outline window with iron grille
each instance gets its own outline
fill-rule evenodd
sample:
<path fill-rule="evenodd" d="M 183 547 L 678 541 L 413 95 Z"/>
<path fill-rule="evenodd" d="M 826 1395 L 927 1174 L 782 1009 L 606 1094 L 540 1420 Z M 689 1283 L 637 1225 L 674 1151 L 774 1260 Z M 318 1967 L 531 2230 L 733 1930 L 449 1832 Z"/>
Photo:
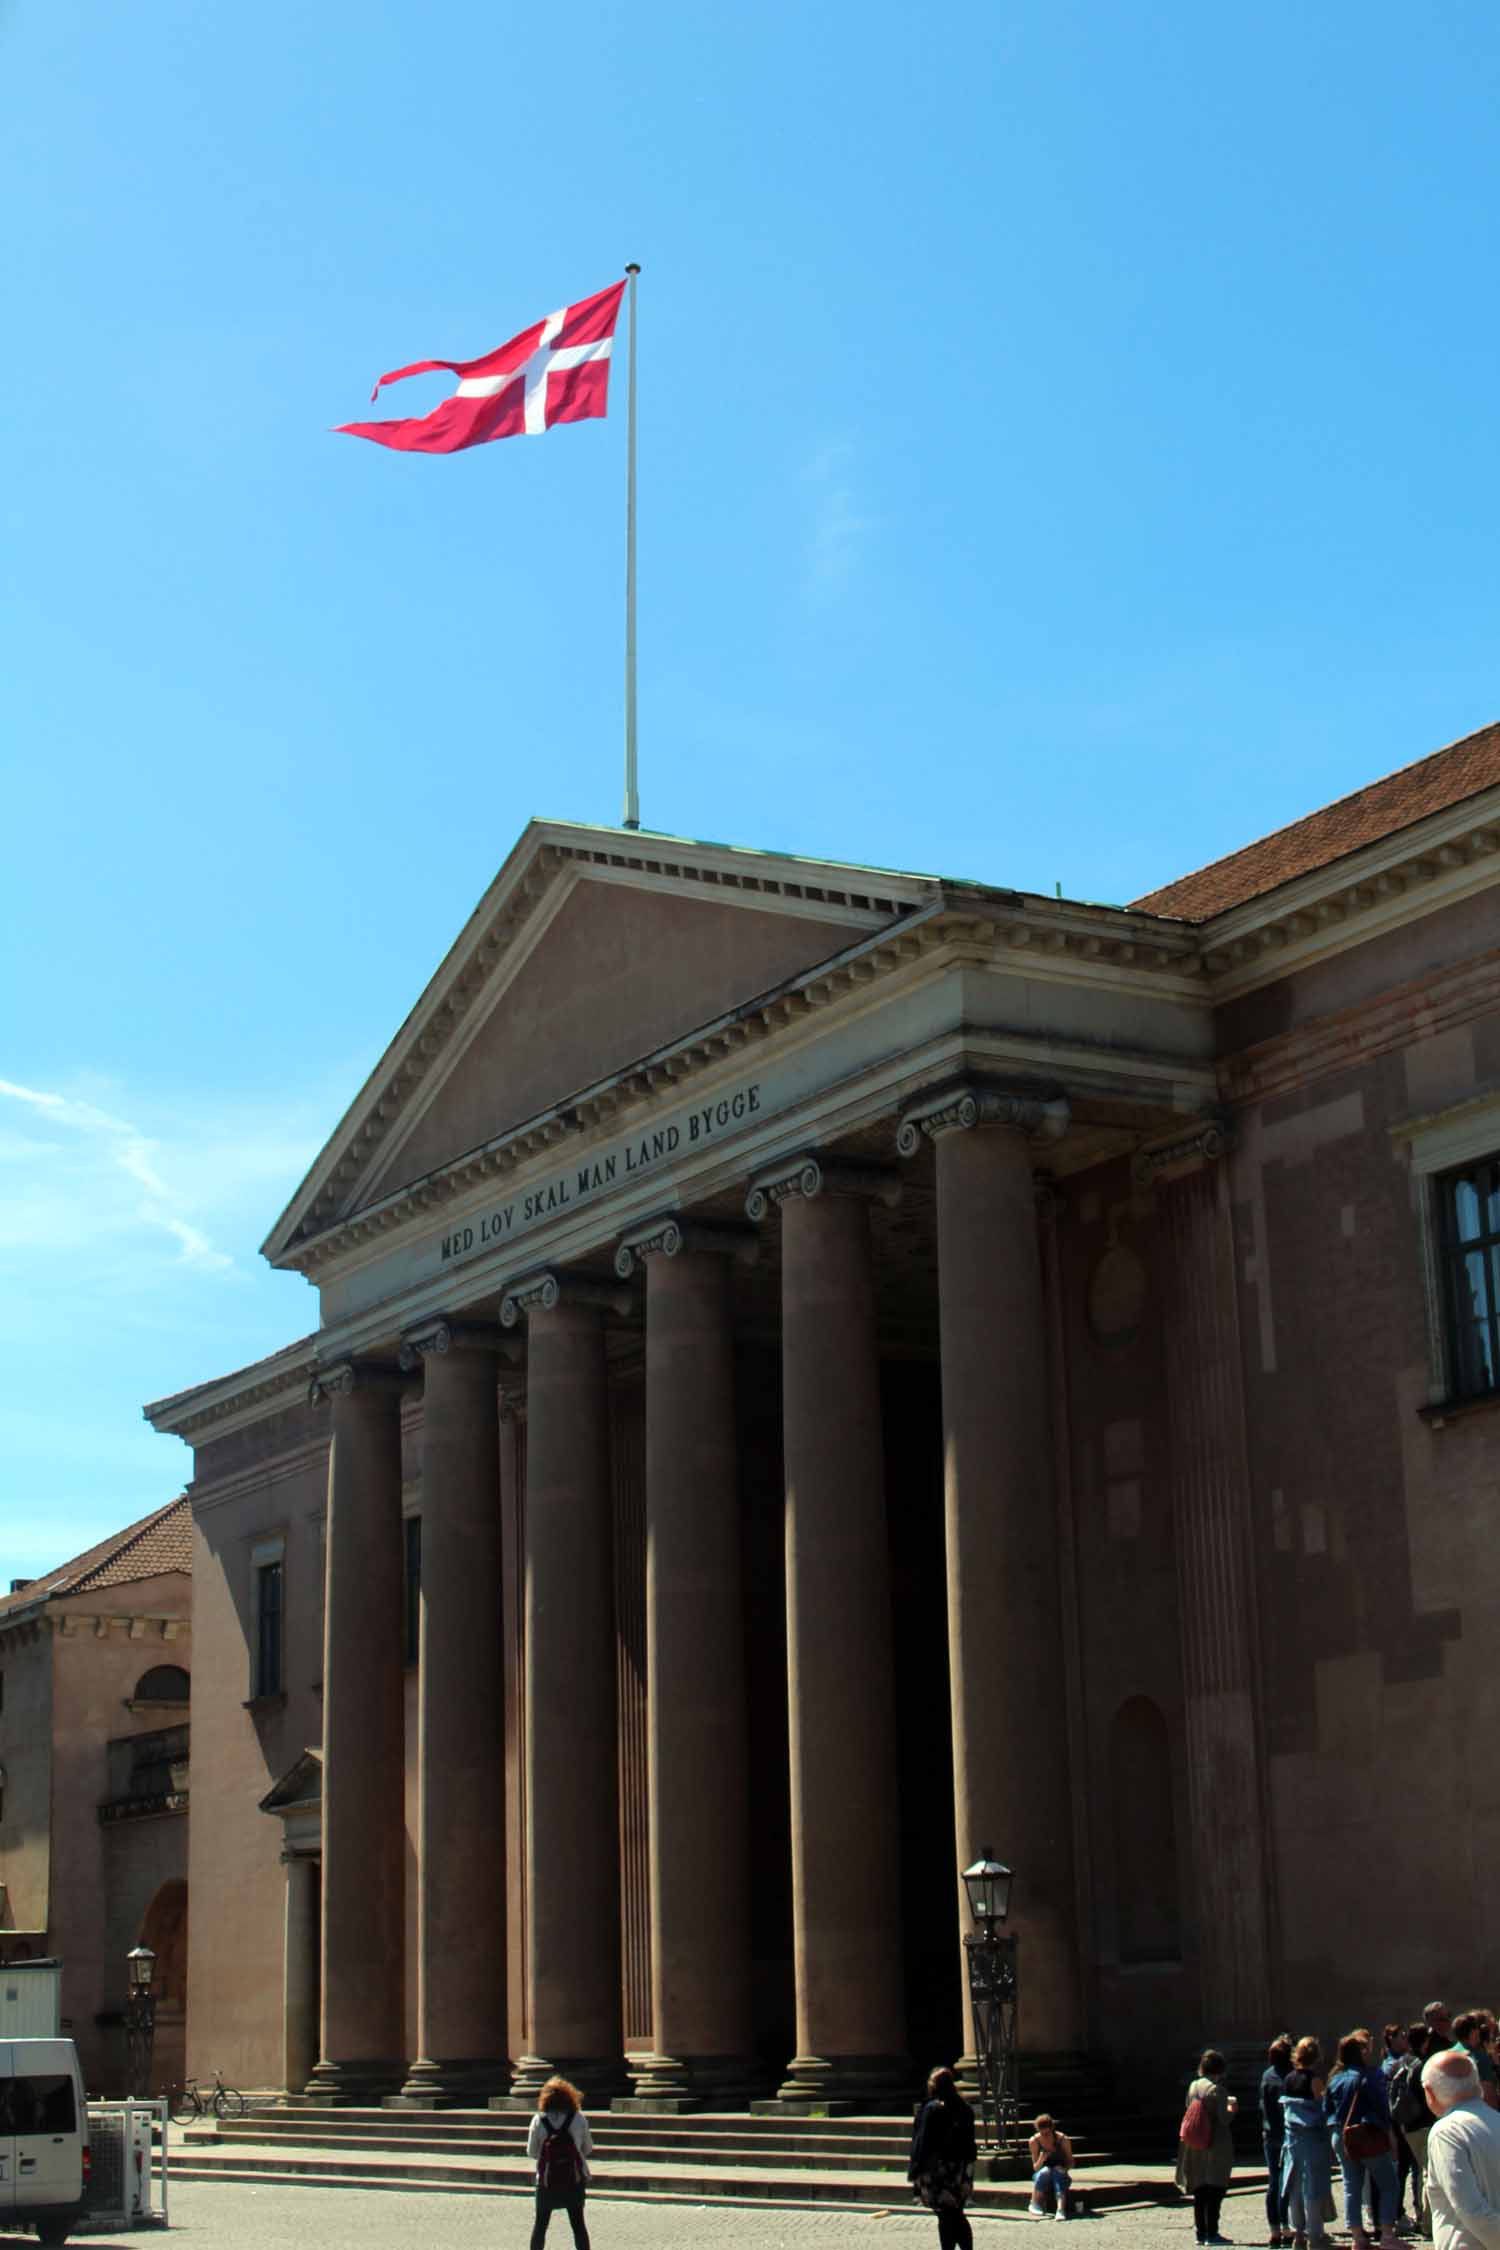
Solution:
<path fill-rule="evenodd" d="M 283 1685 L 283 1562 L 276 1560 L 260 1565 L 256 1571 L 257 1613 L 256 1669 L 254 1691 L 257 1697 L 281 1693 Z"/>
<path fill-rule="evenodd" d="M 1480 1159 L 1442 1177 L 1439 1182 L 1447 1288 L 1448 1336 L 1451 1389 L 1459 1397 L 1482 1397 L 1500 1390 L 1500 1155 Z"/>

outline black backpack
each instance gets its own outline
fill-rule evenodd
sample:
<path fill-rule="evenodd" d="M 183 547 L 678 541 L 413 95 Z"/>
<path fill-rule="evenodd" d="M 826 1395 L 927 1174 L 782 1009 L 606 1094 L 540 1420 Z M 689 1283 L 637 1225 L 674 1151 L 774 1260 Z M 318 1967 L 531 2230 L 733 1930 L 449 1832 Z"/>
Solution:
<path fill-rule="evenodd" d="M 1409 2132 L 1432 2122 L 1421 2084 L 1422 2057 L 1410 2055 L 1403 2058 L 1390 2077 L 1388 2091 L 1392 2123 L 1402 2132 Z"/>

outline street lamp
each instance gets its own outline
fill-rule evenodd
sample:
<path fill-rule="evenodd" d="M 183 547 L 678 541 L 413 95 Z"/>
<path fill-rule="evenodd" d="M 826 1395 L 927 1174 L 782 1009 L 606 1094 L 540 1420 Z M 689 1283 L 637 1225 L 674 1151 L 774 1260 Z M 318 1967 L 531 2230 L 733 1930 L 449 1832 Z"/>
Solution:
<path fill-rule="evenodd" d="M 154 1950 L 139 1944 L 127 1956 L 127 1986 L 126 2023 L 129 2094 L 133 2097 L 147 2097 L 150 2091 L 155 2025 L 155 1995 L 153 1987 L 156 1962 Z"/>
<path fill-rule="evenodd" d="M 1000 1928 L 1009 1911 L 1013 1872 L 984 1846 L 976 1862 L 961 1873 L 976 1929 L 964 1937 L 973 2025 L 980 2112 L 992 2146 L 1003 2151 L 1015 2135 L 1019 2103 L 1017 2032 L 1017 1936 Z"/>

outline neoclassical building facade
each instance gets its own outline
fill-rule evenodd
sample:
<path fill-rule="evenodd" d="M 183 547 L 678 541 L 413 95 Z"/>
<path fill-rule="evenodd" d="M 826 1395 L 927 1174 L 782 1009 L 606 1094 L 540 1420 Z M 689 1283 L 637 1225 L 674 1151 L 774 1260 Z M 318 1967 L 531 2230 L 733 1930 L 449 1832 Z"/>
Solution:
<path fill-rule="evenodd" d="M 558 2067 L 600 2101 L 873 2101 L 966 2046 L 959 1869 L 987 1848 L 1014 1866 L 1023 2046 L 1050 2054 L 1196 2045 L 1472 1989 L 1500 1971 L 1484 1877 L 1500 1816 L 1494 1758 L 1500 1250 L 1500 729 L 1487 730 L 1126 909 L 606 829 L 531 823 L 264 1246 L 318 1290 L 317 1331 L 267 1360 L 147 1409 L 194 1448 L 195 1747 L 188 2062 L 338 2100 L 523 2101 Z M 1381 1881 L 1340 1887 L 1327 1871 L 1366 1862 Z"/>

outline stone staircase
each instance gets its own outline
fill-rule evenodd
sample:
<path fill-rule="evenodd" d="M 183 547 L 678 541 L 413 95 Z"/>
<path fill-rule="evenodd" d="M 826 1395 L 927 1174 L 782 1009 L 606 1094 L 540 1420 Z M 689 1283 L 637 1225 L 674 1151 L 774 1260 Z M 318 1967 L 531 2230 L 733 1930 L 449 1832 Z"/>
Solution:
<path fill-rule="evenodd" d="M 756 2116 L 744 2111 L 623 2115 L 591 2110 L 597 2194 L 680 2201 L 901 2208 L 911 2203 L 905 2175 L 910 2139 L 910 2113 L 817 2119 Z M 301 2104 L 257 2108 L 243 2119 L 187 2128 L 174 2137 L 173 2178 L 433 2191 L 528 2194 L 532 2187 L 523 2116 L 489 2110 L 353 2108 Z M 1051 2108 L 1074 2139 L 1077 2182 L 1093 2208 L 1175 2200 L 1169 2162 L 1172 2120 L 1122 2117 L 1105 2081 L 1083 2064 L 1028 2070 L 1025 2116 Z M 972 2208 L 999 2213 L 1024 2209 L 1030 2190 L 1024 2162 L 981 2158 Z"/>

